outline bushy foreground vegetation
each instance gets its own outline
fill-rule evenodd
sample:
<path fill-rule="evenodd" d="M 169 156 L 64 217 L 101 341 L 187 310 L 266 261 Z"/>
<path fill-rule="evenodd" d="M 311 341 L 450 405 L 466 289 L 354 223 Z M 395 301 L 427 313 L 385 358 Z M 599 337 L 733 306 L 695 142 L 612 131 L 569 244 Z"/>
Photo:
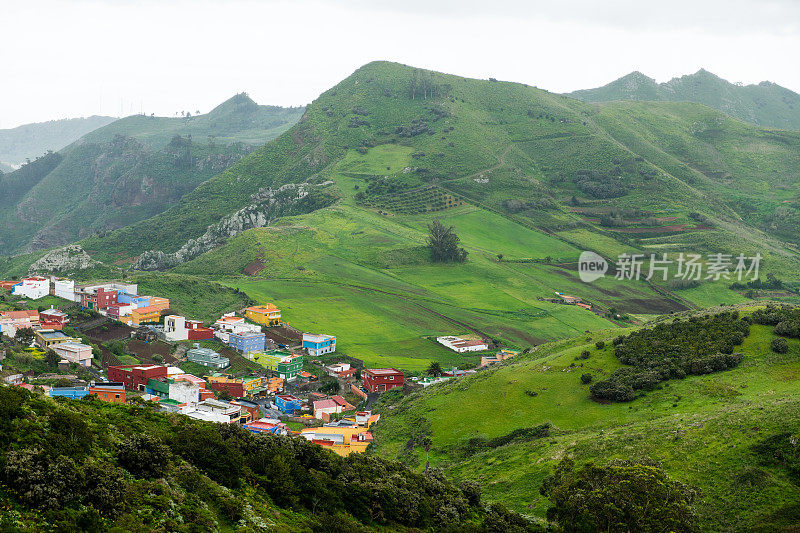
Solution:
<path fill-rule="evenodd" d="M 198 422 L 181 415 L 161 415 L 145 404 L 111 405 L 92 399 L 77 401 L 49 399 L 15 387 L 0 386 L 0 469 L 2 473 L 0 529 L 20 531 L 66 530 L 101 531 L 109 529 L 136 531 L 203 531 L 234 528 L 247 531 L 270 526 L 277 530 L 306 531 L 360 531 L 374 527 L 399 528 L 406 527 L 454 531 L 522 531 L 534 528 L 526 519 L 501 507 L 482 508 L 479 485 L 468 482 L 453 484 L 437 469 L 417 473 L 400 464 L 366 454 L 343 458 L 303 439 L 270 435 L 255 435 L 235 425 L 220 425 Z"/>
<path fill-rule="evenodd" d="M 749 334 L 750 319 L 740 319 L 737 312 L 726 312 L 708 316 L 693 316 L 686 320 L 677 319 L 671 322 L 640 330 L 614 339 L 614 353 L 621 363 L 629 365 L 616 370 L 607 378 L 592 385 L 590 389 L 592 396 L 598 399 L 624 402 L 634 400 L 638 391 L 652 390 L 662 382 L 672 379 L 681 379 L 689 375 L 700 375 L 727 370 L 737 366 L 743 359 L 742 354 L 733 352 Z"/>

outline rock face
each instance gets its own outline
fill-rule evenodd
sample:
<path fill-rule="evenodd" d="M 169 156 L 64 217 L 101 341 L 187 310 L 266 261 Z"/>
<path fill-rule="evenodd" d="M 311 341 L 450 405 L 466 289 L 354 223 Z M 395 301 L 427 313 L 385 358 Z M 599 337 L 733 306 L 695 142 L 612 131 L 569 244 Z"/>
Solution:
<path fill-rule="evenodd" d="M 38 272 L 42 273 L 49 272 L 63 272 L 87 269 L 99 263 L 91 258 L 89 255 L 80 245 L 73 244 L 52 251 L 48 253 L 31 265 L 29 272 Z"/>
<path fill-rule="evenodd" d="M 303 209 L 303 203 L 314 189 L 327 187 L 331 181 L 318 185 L 306 183 L 284 185 L 276 189 L 263 188 L 251 196 L 251 203 L 233 214 L 208 227 L 204 234 L 197 238 L 188 240 L 180 249 L 173 253 L 167 253 L 157 250 L 153 250 L 143 253 L 131 267 L 135 270 L 167 270 L 192 259 L 223 244 L 226 240 L 249 229 L 266 227 L 279 217 L 306 212 L 323 206 L 317 201 L 308 209 Z"/>

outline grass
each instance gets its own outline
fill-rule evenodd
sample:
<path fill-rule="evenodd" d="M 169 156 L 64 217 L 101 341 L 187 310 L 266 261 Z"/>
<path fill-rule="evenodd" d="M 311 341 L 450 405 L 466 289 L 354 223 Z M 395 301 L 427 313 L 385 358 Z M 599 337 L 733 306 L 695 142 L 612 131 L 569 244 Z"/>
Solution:
<path fill-rule="evenodd" d="M 768 348 L 773 335 L 770 327 L 754 326 L 741 348 L 746 360 L 732 371 L 671 381 L 630 403 L 599 404 L 589 399 L 588 386 L 581 383 L 580 374 L 590 373 L 598 380 L 620 366 L 608 344 L 617 331 L 597 332 L 545 345 L 529 356 L 520 356 L 497 367 L 410 396 L 381 421 L 375 432 L 379 455 L 409 459 L 404 447 L 412 427 L 429 427 L 433 442 L 432 463 L 443 466 L 453 477 L 480 479 L 489 501 L 501 499 L 512 508 L 542 516 L 548 503 L 538 496 L 538 485 L 562 456 L 571 456 L 582 462 L 593 458 L 602 462 L 615 458 L 648 458 L 660 461 L 674 478 L 698 486 L 705 494 L 699 509 L 705 528 L 740 529 L 756 528 L 767 522 L 778 524 L 780 511 L 800 501 L 800 492 L 780 470 L 770 469 L 767 484 L 756 492 L 737 484 L 735 480 L 753 461 L 749 446 L 773 432 L 787 430 L 786 420 L 796 419 L 800 409 L 795 393 L 800 377 L 800 341 L 790 340 L 790 354 L 776 355 Z M 552 438 L 510 445 L 466 459 L 458 455 L 454 447 L 475 436 L 498 437 L 522 427 L 531 427 L 548 422 L 555 428 Z M 588 360 L 575 360 L 584 348 L 591 352 Z M 599 351 L 593 342 L 605 339 L 607 346 Z M 412 453 L 421 457 L 419 448 Z"/>

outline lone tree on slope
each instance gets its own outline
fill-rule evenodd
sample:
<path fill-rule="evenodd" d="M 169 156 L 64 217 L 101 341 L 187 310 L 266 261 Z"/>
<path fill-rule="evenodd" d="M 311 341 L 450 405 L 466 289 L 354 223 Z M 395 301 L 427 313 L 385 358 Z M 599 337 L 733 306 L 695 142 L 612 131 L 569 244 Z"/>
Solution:
<path fill-rule="evenodd" d="M 429 236 L 428 243 L 433 262 L 465 262 L 467 255 L 467 251 L 459 246 L 460 240 L 453 227 L 445 228 L 438 219 L 428 224 Z"/>

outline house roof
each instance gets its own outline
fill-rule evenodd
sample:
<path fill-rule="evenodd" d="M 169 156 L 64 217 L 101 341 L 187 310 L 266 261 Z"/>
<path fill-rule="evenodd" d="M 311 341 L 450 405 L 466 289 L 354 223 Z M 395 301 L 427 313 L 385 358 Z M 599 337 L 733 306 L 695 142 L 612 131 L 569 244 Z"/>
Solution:
<path fill-rule="evenodd" d="M 332 399 L 327 399 L 325 400 L 318 400 L 313 403 L 314 410 L 322 409 L 335 408 L 338 406 L 337 402 Z"/>
<path fill-rule="evenodd" d="M 14 311 L 0 312 L 0 317 L 4 317 L 14 319 L 39 318 L 39 312 L 35 310 L 22 310 L 20 311 Z"/>
<path fill-rule="evenodd" d="M 335 340 L 335 337 L 330 335 L 324 334 L 319 334 L 303 333 L 303 341 L 313 342 L 317 343 L 332 339 Z"/>
<path fill-rule="evenodd" d="M 375 375 L 392 375 L 401 374 L 403 373 L 393 368 L 379 368 L 375 369 L 368 369 L 365 371 Z"/>
<path fill-rule="evenodd" d="M 162 308 L 158 306 L 144 306 L 146 307 L 141 307 L 134 310 L 133 312 L 141 315 L 142 314 L 146 314 L 158 312 L 160 313 L 162 310 Z"/>
<path fill-rule="evenodd" d="M 54 348 L 61 349 L 65 349 L 69 351 L 77 351 L 81 350 L 90 349 L 91 351 L 91 346 L 82 343 L 74 342 L 63 342 L 65 343 L 60 343 Z"/>
<path fill-rule="evenodd" d="M 335 395 L 331 397 L 332 402 L 333 401 L 337 404 L 343 407 L 348 407 L 352 408 L 354 407 L 341 396 L 339 395 Z"/>
<path fill-rule="evenodd" d="M 258 313 L 263 313 L 267 312 L 272 313 L 281 311 L 274 304 L 268 303 L 268 304 L 256 306 L 252 306 L 245 309 L 247 311 Z"/>

